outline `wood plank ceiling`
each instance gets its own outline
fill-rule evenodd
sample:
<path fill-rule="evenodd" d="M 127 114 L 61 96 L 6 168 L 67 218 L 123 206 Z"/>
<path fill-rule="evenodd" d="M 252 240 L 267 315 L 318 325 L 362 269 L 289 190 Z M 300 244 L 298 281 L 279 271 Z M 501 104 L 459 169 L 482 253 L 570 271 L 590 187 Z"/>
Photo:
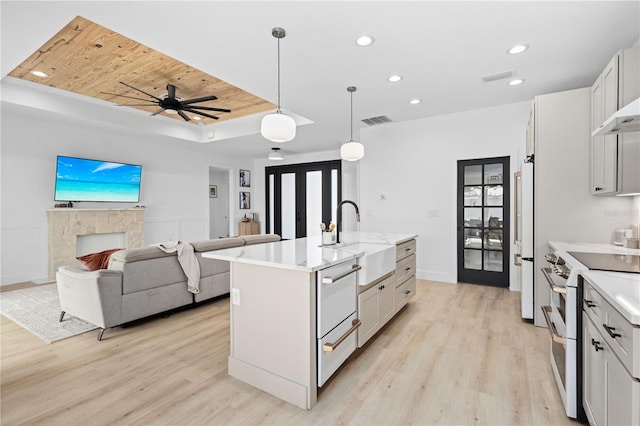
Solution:
<path fill-rule="evenodd" d="M 160 98 L 167 93 L 167 83 L 176 86 L 176 96 L 184 100 L 214 95 L 219 99 L 193 104 L 199 106 L 230 109 L 231 113 L 206 112 L 219 117 L 218 121 L 204 116 L 199 120 L 192 119 L 189 123 L 210 124 L 276 109 L 275 105 L 228 83 L 165 55 L 84 18 L 78 16 L 11 72 L 10 76 L 118 104 L 142 104 L 147 103 L 124 97 L 109 95 L 105 93 L 128 96 L 149 101 L 153 99 L 120 83 L 120 81 Z M 123 106 L 119 108 L 136 108 L 153 114 L 160 109 L 157 105 L 145 106 Z M 48 77 L 38 77 L 30 72 L 37 70 L 46 73 Z M 180 116 L 163 112 L 165 116 L 184 121 Z M 186 113 L 191 119 L 197 115 Z"/>

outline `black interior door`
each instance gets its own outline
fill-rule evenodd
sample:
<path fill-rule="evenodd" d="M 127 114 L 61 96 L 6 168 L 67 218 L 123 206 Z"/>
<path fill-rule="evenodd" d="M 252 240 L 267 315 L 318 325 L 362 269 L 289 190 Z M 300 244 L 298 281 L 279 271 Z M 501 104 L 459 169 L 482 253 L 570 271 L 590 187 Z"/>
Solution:
<path fill-rule="evenodd" d="M 267 167 L 265 171 L 266 193 L 266 228 L 267 232 L 279 234 L 283 239 L 292 239 L 315 235 L 320 235 L 320 223 L 328 224 L 335 219 L 337 205 L 341 198 L 341 160 L 308 163 Z"/>
<path fill-rule="evenodd" d="M 458 281 L 462 282 L 505 287 L 509 285 L 509 235 L 510 178 L 509 157 L 492 158 L 458 161 L 457 206 L 457 245 Z"/>

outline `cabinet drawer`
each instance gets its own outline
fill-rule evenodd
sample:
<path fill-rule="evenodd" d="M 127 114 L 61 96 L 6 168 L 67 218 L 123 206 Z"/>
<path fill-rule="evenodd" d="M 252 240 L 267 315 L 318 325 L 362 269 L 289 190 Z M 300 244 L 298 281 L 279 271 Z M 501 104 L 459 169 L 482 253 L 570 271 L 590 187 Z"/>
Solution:
<path fill-rule="evenodd" d="M 607 304 L 604 310 L 604 321 L 596 323 L 605 340 L 627 369 L 635 378 L 640 378 L 640 328 L 634 327 L 616 310 L 611 305 Z"/>
<path fill-rule="evenodd" d="M 604 307 L 606 303 L 600 294 L 586 281 L 583 290 L 583 310 L 595 324 L 602 324 L 604 321 Z"/>
<path fill-rule="evenodd" d="M 413 254 L 415 254 L 416 250 L 416 241 L 414 238 L 413 240 L 407 241 L 396 246 L 396 261 L 399 261 Z"/>
<path fill-rule="evenodd" d="M 416 258 L 415 254 L 413 254 L 398 262 L 397 261 L 395 274 L 396 278 L 396 287 L 400 285 L 410 277 L 416 275 Z"/>
<path fill-rule="evenodd" d="M 395 299 L 396 301 L 396 306 L 395 310 L 397 311 L 404 307 L 408 302 L 416 293 L 416 280 L 415 276 L 413 276 L 396 288 L 396 295 Z"/>

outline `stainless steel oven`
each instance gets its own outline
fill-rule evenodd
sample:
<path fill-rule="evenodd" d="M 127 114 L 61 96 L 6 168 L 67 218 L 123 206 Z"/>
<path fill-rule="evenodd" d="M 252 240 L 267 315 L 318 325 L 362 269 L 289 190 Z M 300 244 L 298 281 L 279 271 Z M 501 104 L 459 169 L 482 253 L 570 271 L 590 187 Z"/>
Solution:
<path fill-rule="evenodd" d="M 550 291 L 550 305 L 542 307 L 543 312 L 551 338 L 550 343 L 550 359 L 552 368 L 567 416 L 580 419 L 583 412 L 581 404 L 582 395 L 579 359 L 580 355 L 579 333 L 581 326 L 578 322 L 580 317 L 579 312 L 579 301 L 576 275 L 576 271 L 560 257 L 550 253 L 545 257 L 550 266 L 541 269 L 548 283 Z"/>

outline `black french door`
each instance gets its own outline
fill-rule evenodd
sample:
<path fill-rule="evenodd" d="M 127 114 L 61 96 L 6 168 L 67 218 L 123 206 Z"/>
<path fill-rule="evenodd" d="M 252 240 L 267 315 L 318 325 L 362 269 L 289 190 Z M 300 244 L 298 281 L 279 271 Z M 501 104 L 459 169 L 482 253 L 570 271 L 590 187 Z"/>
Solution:
<path fill-rule="evenodd" d="M 509 157 L 490 158 L 458 161 L 457 206 L 457 244 L 458 282 L 508 287 L 509 283 L 509 238 L 510 174 Z"/>
<path fill-rule="evenodd" d="M 266 229 L 268 233 L 276 233 L 284 239 L 293 239 L 322 234 L 320 224 L 325 223 L 327 227 L 332 220 L 335 224 L 337 204 L 341 199 L 341 160 L 265 167 L 266 197 Z"/>

